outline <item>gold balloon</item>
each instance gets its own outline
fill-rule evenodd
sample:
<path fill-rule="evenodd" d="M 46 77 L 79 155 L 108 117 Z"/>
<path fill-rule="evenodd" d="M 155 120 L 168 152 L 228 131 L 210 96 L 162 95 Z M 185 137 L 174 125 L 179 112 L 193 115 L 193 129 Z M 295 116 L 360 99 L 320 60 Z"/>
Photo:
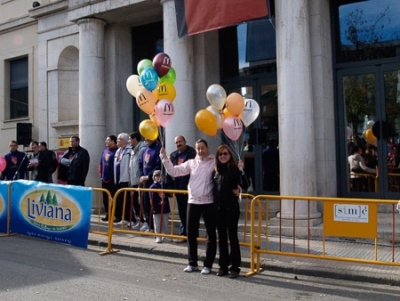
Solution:
<path fill-rule="evenodd" d="M 227 108 L 224 108 L 223 112 L 224 118 L 226 118 L 230 116 L 233 116 L 228 110 Z"/>
<path fill-rule="evenodd" d="M 146 119 L 142 121 L 139 126 L 139 131 L 142 136 L 147 139 L 152 140 L 156 140 L 158 137 L 158 129 L 156 125 L 153 121 L 149 119 Z"/>
<path fill-rule="evenodd" d="M 203 110 L 199 110 L 195 116 L 195 123 L 199 130 L 206 134 L 211 136 L 215 136 L 217 132 L 217 120 L 213 113 L 205 109 L 201 109 Z"/>
<path fill-rule="evenodd" d="M 364 135 L 366 139 L 369 144 L 376 145 L 377 138 L 375 136 L 372 131 L 372 129 L 367 129 L 364 134 Z"/>
<path fill-rule="evenodd" d="M 152 92 L 156 99 L 156 101 L 158 101 L 162 99 L 167 99 L 172 102 L 175 100 L 176 96 L 176 90 L 174 86 L 169 82 L 161 82 L 163 83 L 159 83 L 155 90 Z"/>

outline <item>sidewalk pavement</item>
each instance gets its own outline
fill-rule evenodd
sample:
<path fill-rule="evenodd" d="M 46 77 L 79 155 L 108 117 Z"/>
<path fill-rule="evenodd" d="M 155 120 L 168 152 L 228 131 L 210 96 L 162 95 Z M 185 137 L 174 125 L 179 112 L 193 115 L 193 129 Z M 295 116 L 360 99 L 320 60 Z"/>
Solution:
<path fill-rule="evenodd" d="M 334 260 L 328 260 L 280 255 L 261 254 L 261 266 L 263 269 L 262 273 L 269 271 L 273 271 L 291 273 L 296 277 L 303 275 L 357 281 L 376 283 L 391 285 L 400 285 L 400 267 L 387 265 L 358 263 Z M 154 236 L 142 236 L 138 233 L 115 233 L 112 238 L 112 249 L 144 253 L 148 253 L 174 258 L 187 258 L 187 247 L 186 243 L 169 242 L 156 243 Z M 357 254 L 357 258 L 369 258 L 371 254 L 371 245 L 356 243 L 349 240 L 345 242 L 333 242 L 337 245 L 334 247 L 344 254 Z M 103 235 L 89 233 L 89 245 L 97 246 L 106 251 L 107 247 L 108 237 Z M 250 266 L 250 251 L 248 247 L 242 245 L 241 249 L 242 257 L 242 275 L 246 274 L 249 270 Z M 199 264 L 201 267 L 201 262 L 205 255 L 205 242 L 199 242 L 199 256 L 200 260 Z M 213 268 L 214 273 L 218 270 L 218 250 L 217 255 Z M 308 243 L 305 239 L 297 239 L 296 244 L 303 242 Z M 397 250 L 394 251 L 396 255 L 395 260 L 399 261 L 398 259 Z M 112 253 L 105 256 L 115 256 Z M 183 264 L 182 269 L 187 266 Z"/>

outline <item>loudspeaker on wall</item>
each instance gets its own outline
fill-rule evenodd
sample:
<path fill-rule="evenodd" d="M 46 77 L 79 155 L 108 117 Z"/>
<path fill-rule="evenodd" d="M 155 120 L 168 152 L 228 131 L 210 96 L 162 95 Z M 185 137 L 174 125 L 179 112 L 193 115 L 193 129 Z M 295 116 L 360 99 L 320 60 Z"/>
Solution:
<path fill-rule="evenodd" d="M 32 139 L 32 123 L 17 123 L 17 128 L 16 126 L 17 131 L 16 135 L 17 139 L 16 138 L 18 145 L 30 146 L 29 145 Z"/>

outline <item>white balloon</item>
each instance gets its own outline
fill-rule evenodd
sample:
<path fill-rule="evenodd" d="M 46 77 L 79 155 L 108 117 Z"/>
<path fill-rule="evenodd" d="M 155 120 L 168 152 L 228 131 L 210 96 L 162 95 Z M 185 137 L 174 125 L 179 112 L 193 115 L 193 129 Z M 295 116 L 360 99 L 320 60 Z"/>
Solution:
<path fill-rule="evenodd" d="M 243 110 L 240 116 L 241 119 L 246 127 L 247 127 L 256 120 L 259 115 L 260 111 L 260 109 L 259 105 L 256 100 L 252 99 L 246 99 L 244 100 L 245 104 Z"/>
<path fill-rule="evenodd" d="M 139 90 L 143 89 L 144 87 L 140 80 L 140 77 L 137 75 L 132 75 L 128 77 L 126 84 L 126 86 L 130 94 L 134 97 L 136 97 Z"/>
<path fill-rule="evenodd" d="M 372 129 L 372 128 L 374 124 L 374 122 L 375 121 L 371 120 L 367 122 L 367 129 Z"/>
<path fill-rule="evenodd" d="M 214 84 L 209 86 L 206 92 L 206 95 L 207 99 L 211 105 L 215 106 L 218 110 L 222 110 L 226 102 L 227 97 L 225 89 L 221 86 L 217 84 Z"/>
<path fill-rule="evenodd" d="M 206 110 L 210 111 L 216 117 L 217 121 L 217 129 L 222 129 L 223 125 L 224 117 L 224 115 L 222 111 L 217 109 L 217 108 L 211 105 L 207 107 Z"/>

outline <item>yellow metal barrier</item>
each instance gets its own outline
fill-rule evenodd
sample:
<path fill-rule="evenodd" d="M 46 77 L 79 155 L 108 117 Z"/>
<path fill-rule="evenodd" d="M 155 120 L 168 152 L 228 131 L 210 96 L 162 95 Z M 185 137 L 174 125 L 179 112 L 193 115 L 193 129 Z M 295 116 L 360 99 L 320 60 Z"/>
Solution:
<path fill-rule="evenodd" d="M 108 212 L 111 212 L 112 210 L 113 199 L 110 192 L 106 189 L 102 188 L 92 188 L 93 192 L 96 193 L 97 197 L 97 216 L 98 214 L 97 222 L 95 228 L 96 229 L 92 229 L 92 222 L 91 224 L 89 232 L 90 233 L 108 236 L 109 234 L 110 221 L 112 225 L 112 220 L 109 219 L 108 228 L 104 230 L 101 230 L 105 227 L 102 227 L 100 221 L 101 215 L 101 211 L 103 207 L 103 193 L 105 193 L 108 197 Z M 94 193 L 94 197 L 96 200 L 96 197 Z"/>
<path fill-rule="evenodd" d="M 354 175 L 360 178 L 365 178 L 367 186 L 367 188 L 366 186 L 368 192 L 378 192 L 378 176 L 373 174 L 367 173 L 354 173 Z M 351 186 L 352 185 L 348 186 L 351 187 Z"/>
<path fill-rule="evenodd" d="M 123 188 L 118 190 L 113 197 L 113 204 L 116 204 L 119 195 L 123 192 L 124 196 L 122 217 L 125 215 L 125 211 L 127 198 L 127 194 L 131 192 L 145 193 L 152 192 L 161 192 L 172 195 L 170 222 L 169 234 L 164 233 L 142 232 L 138 230 L 127 229 L 123 229 L 124 225 L 122 223 L 120 227 L 115 228 L 113 222 L 115 215 L 115 210 L 116 206 L 113 205 L 109 215 L 109 222 L 108 241 L 107 250 L 99 254 L 104 255 L 120 251 L 112 248 L 112 236 L 117 233 L 122 234 L 134 234 L 143 236 L 164 237 L 171 239 L 182 239 L 182 235 L 174 234 L 174 227 L 175 201 L 175 194 L 187 194 L 187 190 L 161 189 L 156 189 L 142 188 Z M 245 206 L 244 215 L 244 220 L 243 241 L 240 242 L 241 245 L 249 247 L 250 245 L 247 240 L 249 229 L 248 231 L 249 212 L 251 201 L 254 196 L 250 194 L 242 194 L 242 202 Z M 199 241 L 205 241 L 205 238 L 198 238 Z"/>
<path fill-rule="evenodd" d="M 395 261 L 395 206 L 399 200 L 363 199 L 308 197 L 265 195 L 259 195 L 252 200 L 251 206 L 250 261 L 250 270 L 246 276 L 250 276 L 261 271 L 260 254 L 266 254 L 292 256 L 365 263 L 400 266 L 399 260 Z M 279 233 L 275 243 L 277 251 L 272 248 L 268 212 L 268 205 L 271 200 L 292 201 L 293 209 L 293 218 L 287 225 L 292 234 L 285 237 L 282 233 L 282 218 L 278 216 L 279 222 Z M 332 248 L 332 251 L 326 249 L 326 237 L 343 238 L 343 237 L 358 238 L 365 240 L 369 239 L 373 240 L 374 250 L 368 250 L 366 258 L 359 258 L 347 256 L 342 248 Z M 393 219 L 391 246 L 382 246 L 383 252 L 378 256 L 377 206 L 384 204 L 391 206 Z M 322 202 L 324 206 L 324 223 L 322 227 L 322 246 L 314 246 L 315 240 L 311 242 L 310 202 Z M 295 218 L 295 208 L 296 202 L 306 203 L 308 211 L 306 222 L 306 239 L 296 239 L 296 223 L 301 222 Z M 265 212 L 261 200 L 265 200 Z"/>

